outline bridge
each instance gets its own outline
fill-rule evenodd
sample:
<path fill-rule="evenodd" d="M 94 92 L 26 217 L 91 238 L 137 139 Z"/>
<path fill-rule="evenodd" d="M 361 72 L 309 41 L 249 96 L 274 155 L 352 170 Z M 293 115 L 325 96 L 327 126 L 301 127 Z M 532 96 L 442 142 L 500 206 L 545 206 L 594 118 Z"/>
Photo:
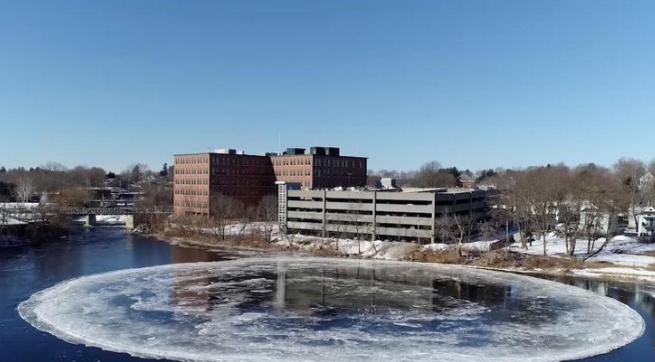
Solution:
<path fill-rule="evenodd" d="M 65 214 L 72 216 L 95 215 L 110 215 L 114 216 L 125 215 L 134 215 L 134 212 L 133 208 L 111 207 L 66 207 L 61 209 Z"/>
<path fill-rule="evenodd" d="M 135 214 L 140 215 L 150 214 L 165 215 L 170 215 L 173 210 L 166 208 L 161 208 L 145 209 L 123 206 L 119 207 L 111 206 L 85 207 L 59 207 L 56 205 L 48 205 L 57 208 L 49 210 L 41 207 L 37 204 L 5 204 L 4 207 L 0 203 L 0 211 L 3 217 L 12 219 L 27 224 L 41 222 L 48 219 L 49 216 L 56 213 L 67 215 L 73 217 L 85 217 L 85 226 L 93 226 L 97 224 L 97 215 L 110 216 L 124 216 L 126 228 L 130 229 L 134 228 L 134 218 Z"/>
<path fill-rule="evenodd" d="M 128 229 L 132 229 L 135 227 L 134 220 L 135 215 L 150 215 L 154 214 L 159 215 L 170 215 L 173 210 L 164 208 L 144 209 L 135 209 L 131 207 L 79 207 L 75 208 L 64 208 L 63 210 L 67 215 L 74 216 L 85 216 L 85 226 L 93 226 L 97 224 L 97 215 L 110 216 L 125 216 L 125 227 Z"/>

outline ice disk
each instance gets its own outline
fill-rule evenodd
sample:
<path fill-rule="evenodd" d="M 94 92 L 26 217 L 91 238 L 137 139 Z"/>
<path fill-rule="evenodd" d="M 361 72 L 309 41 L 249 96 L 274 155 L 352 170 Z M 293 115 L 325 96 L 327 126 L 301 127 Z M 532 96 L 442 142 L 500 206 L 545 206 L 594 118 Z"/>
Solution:
<path fill-rule="evenodd" d="M 66 341 L 147 358 L 164 358 L 183 361 L 349 361 L 439 361 L 443 362 L 484 361 L 504 362 L 519 361 L 545 362 L 571 360 L 609 352 L 638 338 L 644 332 L 645 322 L 636 312 L 620 302 L 574 287 L 525 276 L 453 266 L 378 261 L 299 258 L 295 259 L 247 259 L 210 263 L 181 264 L 118 271 L 70 280 L 33 295 L 19 306 L 20 315 L 36 327 Z"/>

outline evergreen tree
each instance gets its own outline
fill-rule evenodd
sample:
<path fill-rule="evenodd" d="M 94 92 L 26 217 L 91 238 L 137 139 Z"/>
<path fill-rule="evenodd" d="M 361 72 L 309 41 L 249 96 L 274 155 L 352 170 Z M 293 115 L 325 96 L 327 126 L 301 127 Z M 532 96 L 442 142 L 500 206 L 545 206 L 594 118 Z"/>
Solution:
<path fill-rule="evenodd" d="M 167 177 L 168 175 L 168 164 L 166 163 L 164 163 L 162 169 L 159 173 L 160 176 L 163 177 Z"/>

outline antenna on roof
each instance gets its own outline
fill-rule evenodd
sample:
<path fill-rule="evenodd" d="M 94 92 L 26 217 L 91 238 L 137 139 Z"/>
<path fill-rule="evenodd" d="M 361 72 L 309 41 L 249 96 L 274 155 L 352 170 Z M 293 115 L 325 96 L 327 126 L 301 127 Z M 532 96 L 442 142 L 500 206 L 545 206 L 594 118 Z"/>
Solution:
<path fill-rule="evenodd" d="M 278 155 L 281 155 L 282 153 L 282 133 L 283 132 L 279 131 L 278 150 Z"/>

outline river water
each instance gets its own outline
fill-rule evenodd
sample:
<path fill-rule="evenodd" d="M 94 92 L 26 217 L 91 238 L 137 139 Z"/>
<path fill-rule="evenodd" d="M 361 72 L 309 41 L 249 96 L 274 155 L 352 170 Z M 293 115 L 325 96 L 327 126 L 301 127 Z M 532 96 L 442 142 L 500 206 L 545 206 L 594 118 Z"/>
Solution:
<path fill-rule="evenodd" d="M 251 254 L 207 251 L 199 249 L 176 246 L 148 238 L 126 234 L 119 228 L 100 227 L 90 230 L 75 230 L 69 239 L 16 250 L 0 250 L 0 361 L 77 361 L 84 362 L 111 361 L 122 362 L 147 360 L 122 353 L 108 352 L 101 349 L 68 343 L 45 332 L 39 331 L 20 317 L 16 308 L 33 294 L 69 279 L 118 270 L 182 263 L 222 261 L 265 256 L 262 252 Z M 576 286 L 620 301 L 640 314 L 647 324 L 643 336 L 626 346 L 603 355 L 579 360 L 584 362 L 613 361 L 655 361 L 655 288 L 643 285 L 568 278 L 550 278 L 562 283 Z M 309 283 L 304 280 L 294 286 L 293 270 L 298 267 L 291 264 L 285 289 L 286 307 L 299 311 L 309 310 L 306 305 L 320 303 L 331 305 L 329 309 L 319 311 L 340 323 L 348 323 L 347 311 L 350 305 L 365 309 L 376 305 L 375 315 L 380 315 L 382 309 L 404 310 L 409 298 L 390 298 L 371 301 L 368 295 L 356 295 L 348 291 L 374 288 L 378 296 L 388 292 L 383 285 L 373 285 L 368 282 L 344 289 L 341 297 L 318 301 L 312 299 L 326 294 L 316 293 L 316 289 L 340 287 L 326 282 Z M 464 293 L 469 300 L 490 308 L 509 310 L 506 295 L 511 294 L 505 287 L 481 287 L 447 280 L 431 281 L 429 286 L 448 298 L 440 300 L 439 314 L 449 309 L 454 296 Z M 278 296 L 267 297 L 267 283 L 280 283 L 275 273 L 269 273 L 264 265 L 256 276 L 261 285 L 245 288 L 261 294 L 257 298 L 274 302 Z M 351 280 L 370 280 L 366 270 L 342 268 L 340 278 Z M 207 300 L 220 299 L 224 294 L 245 292 L 230 286 L 219 293 L 207 294 Z M 260 299 L 251 299 L 249 308 L 260 308 Z M 536 349 L 526 347 L 525 360 L 536 353 Z M 320 270 L 309 270 L 309 277 L 318 277 L 324 268 Z M 186 284 L 198 282 L 192 278 L 182 279 Z M 525 318 L 541 318 L 531 311 Z M 392 332 L 402 334 L 405 325 Z M 357 273 L 356 277 L 345 278 L 348 273 Z M 323 324 L 318 324 L 316 331 L 326 328 Z M 430 307 L 434 309 L 435 301 L 430 299 Z M 322 275 L 322 280 L 336 280 Z M 294 323 L 291 318 L 283 323 Z M 335 273 L 327 268 L 328 273 Z M 215 305 L 221 304 L 214 300 Z"/>

